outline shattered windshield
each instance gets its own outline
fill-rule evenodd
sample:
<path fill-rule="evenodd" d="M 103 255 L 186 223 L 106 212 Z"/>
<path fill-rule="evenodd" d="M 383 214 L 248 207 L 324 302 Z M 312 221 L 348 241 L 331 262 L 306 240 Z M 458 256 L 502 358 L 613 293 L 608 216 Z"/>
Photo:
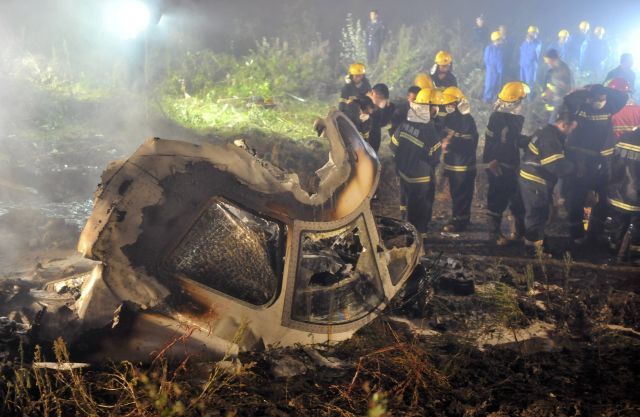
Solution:
<path fill-rule="evenodd" d="M 282 277 L 284 255 L 286 238 L 284 227 L 278 223 L 258 216 L 221 200 L 216 200 L 203 213 L 177 247 L 172 252 L 165 266 L 172 272 L 177 273 L 230 296 L 255 305 L 264 305 L 274 298 Z"/>
<path fill-rule="evenodd" d="M 316 324 L 330 324 L 351 322 L 364 317 L 382 303 L 384 294 L 369 237 L 367 233 L 363 217 L 359 217 L 356 221 L 338 230 L 326 232 L 302 232 L 301 237 L 301 249 L 295 285 L 292 315 L 293 320 Z"/>
<path fill-rule="evenodd" d="M 380 217 L 376 217 L 376 224 L 380 237 L 381 242 L 388 253 L 388 267 L 392 283 L 395 285 L 408 273 L 415 263 L 415 259 L 413 259 L 413 252 L 408 252 L 404 249 L 408 248 L 416 244 L 414 232 L 411 227 L 404 222 L 389 218 Z"/>

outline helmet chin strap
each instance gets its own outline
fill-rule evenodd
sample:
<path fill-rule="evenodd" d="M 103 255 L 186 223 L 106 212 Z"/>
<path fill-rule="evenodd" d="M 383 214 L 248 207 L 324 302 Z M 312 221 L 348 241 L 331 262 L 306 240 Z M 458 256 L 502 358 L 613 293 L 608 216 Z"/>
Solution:
<path fill-rule="evenodd" d="M 494 111 L 513 114 L 513 115 L 517 115 L 521 114 L 522 108 L 522 101 L 520 100 L 516 102 L 511 103 L 498 99 L 494 106 Z"/>

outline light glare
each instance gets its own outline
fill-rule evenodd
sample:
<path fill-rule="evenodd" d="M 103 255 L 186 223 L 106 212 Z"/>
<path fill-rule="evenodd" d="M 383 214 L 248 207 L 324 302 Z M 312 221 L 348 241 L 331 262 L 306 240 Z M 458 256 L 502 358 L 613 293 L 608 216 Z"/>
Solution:
<path fill-rule="evenodd" d="M 125 39 L 132 39 L 136 37 L 147 28 L 150 22 L 151 13 L 147 5 L 140 1 L 132 0 L 121 0 L 110 3 L 105 10 L 104 21 L 106 26 L 109 31 L 118 36 Z"/>

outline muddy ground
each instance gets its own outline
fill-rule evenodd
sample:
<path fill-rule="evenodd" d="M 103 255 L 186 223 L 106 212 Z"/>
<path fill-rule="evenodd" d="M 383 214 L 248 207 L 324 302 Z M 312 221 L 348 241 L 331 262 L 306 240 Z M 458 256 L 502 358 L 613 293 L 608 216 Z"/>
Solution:
<path fill-rule="evenodd" d="M 434 216 L 433 236 L 429 239 L 424 262 L 428 269 L 430 285 L 407 305 L 396 305 L 350 340 L 335 346 L 317 348 L 327 363 L 302 347 L 241 354 L 240 360 L 249 368 L 231 382 L 220 386 L 208 404 L 188 412 L 194 415 L 348 416 L 353 415 L 518 416 L 640 416 L 640 290 L 640 268 L 627 265 L 611 265 L 605 250 L 570 250 L 560 218 L 550 226 L 555 259 L 531 258 L 520 244 L 501 249 L 485 242 L 486 226 L 482 205 L 483 175 L 479 175 L 479 198 L 474 203 L 472 228 L 458 236 L 442 236 L 438 232 L 447 219 L 449 203 L 445 185 L 440 190 Z M 4 187 L 0 219 L 1 252 L 0 278 L 27 282 L 36 288 L 54 275 L 73 274 L 58 262 L 72 254 L 80 225 L 89 213 L 91 196 L 101 168 L 108 160 L 123 157 L 135 147 L 135 142 L 118 140 L 96 150 L 94 137 L 60 141 L 60 146 L 41 150 L 38 169 L 19 159 L 11 162 L 27 173 Z M 327 155 L 323 142 L 296 143 L 258 136 L 249 138 L 250 145 L 272 162 L 302 174 L 320 166 Z M 374 212 L 397 218 L 398 185 L 389 156 L 383 151 L 383 171 Z M 191 387 L 199 384 L 198 364 L 192 363 L 176 370 L 174 376 Z M 312 176 L 302 175 L 302 182 L 313 188 Z M 99 367 L 87 375 L 100 381 Z M 227 139 L 186 137 L 192 140 L 218 141 Z M 18 146 L 10 140 L 4 140 L 4 146 Z M 2 408 L 7 415 L 19 411 Z M 184 134 L 176 129 L 174 138 Z"/>

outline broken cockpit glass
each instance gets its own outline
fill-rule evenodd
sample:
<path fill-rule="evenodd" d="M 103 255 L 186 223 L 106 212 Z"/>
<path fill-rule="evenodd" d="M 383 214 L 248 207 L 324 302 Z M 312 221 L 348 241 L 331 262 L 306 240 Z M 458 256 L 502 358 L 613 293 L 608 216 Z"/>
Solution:
<path fill-rule="evenodd" d="M 275 297 L 277 289 L 282 279 L 286 238 L 286 228 L 278 222 L 260 217 L 216 197 L 204 211 L 170 255 L 165 267 L 169 272 L 176 273 L 232 297 L 256 306 L 265 305 Z"/>
<path fill-rule="evenodd" d="M 359 217 L 354 222 L 334 231 L 324 232 L 302 232 L 301 237 L 301 251 L 295 285 L 292 315 L 293 320 L 315 324 L 325 324 L 346 323 L 357 320 L 370 313 L 383 302 L 384 295 L 378 269 L 366 230 L 363 217 Z"/>

